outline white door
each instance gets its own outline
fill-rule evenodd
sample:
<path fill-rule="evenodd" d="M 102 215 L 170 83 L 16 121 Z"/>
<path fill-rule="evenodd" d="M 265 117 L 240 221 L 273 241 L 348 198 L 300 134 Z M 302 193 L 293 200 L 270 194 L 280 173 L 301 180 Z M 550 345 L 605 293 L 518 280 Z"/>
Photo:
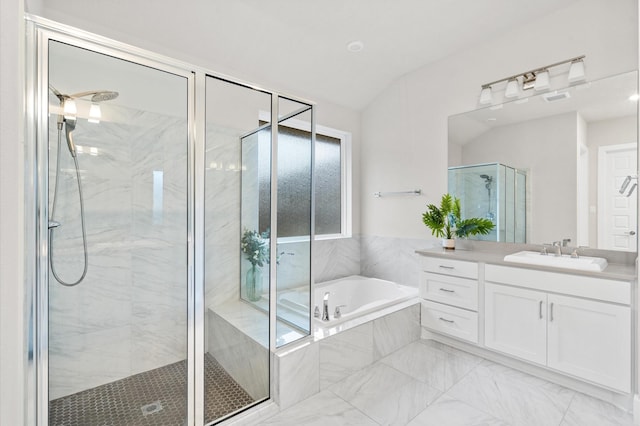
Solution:
<path fill-rule="evenodd" d="M 625 392 L 630 392 L 631 380 L 631 351 L 630 308 L 616 305 L 564 296 L 549 294 L 548 299 L 549 308 L 548 327 L 548 366 L 555 369 Z"/>
<path fill-rule="evenodd" d="M 494 284 L 486 282 L 485 287 L 485 345 L 490 348 L 530 361 L 541 364 L 546 364 L 546 307 L 547 297 L 546 293 Z"/>
<path fill-rule="evenodd" d="M 637 165 L 637 152 L 636 143 L 600 147 L 598 157 L 598 248 L 612 250 L 635 251 L 637 246 L 637 196 L 638 192 Z M 622 194 L 620 191 L 628 177 L 630 177 L 628 184 Z"/>

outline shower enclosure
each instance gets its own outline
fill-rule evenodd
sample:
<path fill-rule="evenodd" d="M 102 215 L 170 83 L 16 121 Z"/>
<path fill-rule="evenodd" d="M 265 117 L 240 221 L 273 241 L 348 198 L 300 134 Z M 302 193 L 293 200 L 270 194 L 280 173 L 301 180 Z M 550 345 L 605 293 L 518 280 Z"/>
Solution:
<path fill-rule="evenodd" d="M 496 225 L 489 234 L 471 237 L 478 240 L 522 243 L 526 242 L 527 229 L 526 212 L 527 205 L 526 194 L 527 176 L 525 172 L 499 163 L 482 164 L 453 167 L 448 168 L 448 192 L 461 200 L 461 217 L 466 218 L 477 217 L 489 219 Z"/>
<path fill-rule="evenodd" d="M 33 59 L 30 120 L 34 130 L 29 147 L 34 184 L 33 203 L 34 268 L 34 368 L 36 372 L 37 425 L 200 425 L 214 424 L 271 398 L 271 357 L 278 347 L 310 335 L 311 242 L 313 238 L 313 179 L 314 107 L 309 103 L 219 77 L 199 68 L 32 17 L 27 20 Z M 278 300 L 281 293 L 295 290 L 298 297 L 297 316 L 292 317 Z M 248 231 L 258 238 L 260 261 L 254 264 L 243 244 Z M 298 165 L 294 183 L 277 162 L 291 161 L 292 154 Z M 296 140 L 287 140 L 293 126 L 305 128 Z M 286 232 L 290 222 L 297 226 L 293 234 Z M 287 208 L 294 196 L 298 210 Z M 254 293 L 247 297 L 250 283 Z"/>

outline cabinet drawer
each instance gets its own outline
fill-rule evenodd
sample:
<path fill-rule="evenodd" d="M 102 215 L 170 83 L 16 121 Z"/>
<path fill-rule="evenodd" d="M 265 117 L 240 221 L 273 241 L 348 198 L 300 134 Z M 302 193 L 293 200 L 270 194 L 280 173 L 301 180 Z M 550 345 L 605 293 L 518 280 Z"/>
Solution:
<path fill-rule="evenodd" d="M 478 344 L 478 317 L 476 312 L 471 312 L 466 310 L 428 301 L 423 301 L 421 312 L 421 324 L 428 329 L 445 334 L 474 343 Z"/>
<path fill-rule="evenodd" d="M 604 278 L 597 278 L 589 276 L 570 274 L 496 265 L 485 265 L 485 281 L 490 282 L 501 283 L 548 292 L 559 293 L 621 304 L 630 305 L 631 301 L 631 284 L 627 281 L 621 281 Z"/>
<path fill-rule="evenodd" d="M 477 311 L 478 303 L 478 291 L 477 280 L 450 276 L 424 272 L 423 271 L 420 286 L 420 295 L 422 298 L 475 311 Z"/>
<path fill-rule="evenodd" d="M 423 271 L 454 276 L 477 279 L 478 277 L 478 265 L 476 262 L 472 262 L 432 257 L 423 257 L 422 264 Z"/>

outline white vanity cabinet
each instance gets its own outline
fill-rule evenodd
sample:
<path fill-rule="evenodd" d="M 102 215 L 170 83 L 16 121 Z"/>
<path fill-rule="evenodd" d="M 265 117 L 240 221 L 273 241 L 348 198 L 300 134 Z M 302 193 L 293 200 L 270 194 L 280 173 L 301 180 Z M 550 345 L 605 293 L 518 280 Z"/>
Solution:
<path fill-rule="evenodd" d="M 565 296 L 549 294 L 548 298 L 549 316 L 547 323 L 547 366 L 625 392 L 631 391 L 631 313 L 629 307 Z"/>
<path fill-rule="evenodd" d="M 546 306 L 547 294 L 542 292 L 491 283 L 485 283 L 485 346 L 538 364 L 546 364 L 547 329 L 546 318 Z"/>
<path fill-rule="evenodd" d="M 631 304 L 630 282 L 493 265 L 485 265 L 485 346 L 492 349 L 624 392 L 631 392 Z"/>
<path fill-rule="evenodd" d="M 420 294 L 422 298 L 421 323 L 424 327 L 436 332 L 474 343 L 478 343 L 478 264 L 474 262 L 461 261 L 438 258 L 423 258 L 420 286 Z"/>

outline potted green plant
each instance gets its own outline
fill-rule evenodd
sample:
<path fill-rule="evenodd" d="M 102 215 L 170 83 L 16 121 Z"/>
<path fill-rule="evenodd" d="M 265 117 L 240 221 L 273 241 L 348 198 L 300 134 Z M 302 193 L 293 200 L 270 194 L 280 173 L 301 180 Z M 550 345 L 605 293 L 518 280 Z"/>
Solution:
<path fill-rule="evenodd" d="M 251 267 L 247 271 L 245 283 L 246 296 L 249 300 L 254 302 L 260 300 L 262 293 L 262 268 L 269 260 L 269 243 L 268 245 L 269 234 L 268 230 L 262 233 L 254 230 L 249 230 L 245 228 L 241 240 L 241 250 L 246 255 L 246 259 L 251 263 Z"/>
<path fill-rule="evenodd" d="M 472 235 L 486 235 L 493 229 L 494 225 L 491 220 L 484 218 L 472 218 L 462 219 L 459 199 L 447 193 L 442 196 L 441 202 L 439 207 L 433 204 L 427 204 L 427 210 L 422 214 L 423 222 L 427 227 L 431 229 L 432 235 L 443 239 L 442 244 L 445 249 L 455 249 L 455 237 L 462 238 Z"/>

